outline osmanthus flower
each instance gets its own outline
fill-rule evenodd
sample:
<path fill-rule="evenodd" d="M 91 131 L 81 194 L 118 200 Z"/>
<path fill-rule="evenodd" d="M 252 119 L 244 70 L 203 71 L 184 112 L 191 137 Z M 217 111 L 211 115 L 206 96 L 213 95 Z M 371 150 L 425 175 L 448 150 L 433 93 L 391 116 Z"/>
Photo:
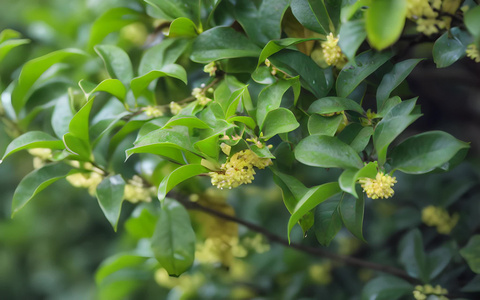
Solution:
<path fill-rule="evenodd" d="M 394 193 L 393 187 L 396 182 L 397 184 L 396 178 L 382 172 L 377 172 L 375 179 L 365 177 L 358 179 L 364 192 L 368 195 L 366 196 L 372 199 L 377 199 L 379 198 L 384 199 L 392 197 Z"/>
<path fill-rule="evenodd" d="M 153 106 L 148 106 L 144 108 L 144 110 L 145 114 L 150 117 L 159 117 L 163 116 L 163 112 L 160 108 Z"/>
<path fill-rule="evenodd" d="M 78 173 L 70 175 L 66 177 L 67 180 L 72 186 L 82 188 L 87 188 L 89 193 L 91 196 L 95 195 L 96 189 L 103 179 L 103 176 L 98 173 L 94 172 L 90 172 L 86 173 Z"/>
<path fill-rule="evenodd" d="M 447 18 L 439 18 L 439 12 L 442 8 L 442 0 L 407 0 L 407 18 L 417 23 L 417 31 L 429 35 L 439 32 L 439 29 L 443 29 L 447 27 Z"/>
<path fill-rule="evenodd" d="M 151 202 L 152 197 L 155 193 L 155 187 L 148 187 L 144 186 L 142 178 L 138 175 L 134 175 L 126 184 L 124 190 L 124 199 L 132 203 L 137 203 L 141 201 L 146 202 Z"/>
<path fill-rule="evenodd" d="M 435 226 L 438 232 L 442 234 L 449 234 L 457 224 L 460 216 L 456 213 L 450 216 L 450 215 L 445 208 L 429 205 L 422 210 L 422 221 L 428 226 Z"/>
<path fill-rule="evenodd" d="M 214 77 L 217 70 L 216 63 L 214 61 L 204 66 L 203 72 L 207 73 L 212 77 L 213 75 Z"/>
<path fill-rule="evenodd" d="M 213 100 L 209 98 L 205 95 L 205 91 L 201 88 L 194 88 L 192 91 L 192 96 L 193 96 L 197 99 L 199 104 L 204 106 L 205 105 L 212 101 Z M 210 91 L 213 92 L 213 90 Z"/>
<path fill-rule="evenodd" d="M 477 63 L 480 63 L 480 52 L 476 45 L 474 44 L 469 44 L 466 50 L 466 55 Z"/>
<path fill-rule="evenodd" d="M 430 295 L 435 295 L 436 299 L 443 300 L 448 300 L 448 298 L 444 295 L 448 294 L 448 291 L 444 288 L 443 288 L 439 285 L 433 286 L 429 284 L 422 286 L 420 285 L 416 286 L 414 292 L 413 290 L 413 295 L 416 300 L 425 300 Z"/>
<path fill-rule="evenodd" d="M 47 148 L 32 148 L 34 149 L 29 149 L 28 151 L 30 155 L 34 156 L 33 165 L 35 169 L 38 169 L 44 166 L 46 161 L 52 158 L 52 150 Z"/>
<path fill-rule="evenodd" d="M 333 36 L 333 33 L 331 33 L 327 36 L 327 40 L 321 43 L 322 50 L 325 61 L 328 65 L 335 66 L 340 69 L 345 65 L 347 61 L 346 56 L 342 52 L 341 48 L 338 45 L 339 38 Z"/>
<path fill-rule="evenodd" d="M 262 169 L 272 164 L 271 159 L 258 157 L 254 152 L 249 149 L 238 152 L 234 154 L 221 166 L 221 170 L 217 172 L 208 172 L 211 179 L 212 185 L 216 186 L 221 189 L 225 188 L 229 188 L 229 189 L 237 187 L 242 184 L 246 184 L 251 183 L 254 179 L 255 172 L 254 167 Z"/>
<path fill-rule="evenodd" d="M 172 115 L 176 115 L 180 112 L 183 107 L 179 104 L 176 102 L 172 101 L 171 103 L 170 101 L 169 107 L 172 114 Z"/>

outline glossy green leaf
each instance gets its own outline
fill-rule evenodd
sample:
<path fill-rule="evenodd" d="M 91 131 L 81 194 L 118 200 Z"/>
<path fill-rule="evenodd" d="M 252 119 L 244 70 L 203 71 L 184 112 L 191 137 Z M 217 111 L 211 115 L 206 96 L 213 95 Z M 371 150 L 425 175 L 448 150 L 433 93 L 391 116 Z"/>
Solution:
<path fill-rule="evenodd" d="M 73 167 L 60 163 L 51 163 L 53 164 L 48 164 L 40 168 L 33 171 L 24 177 L 17 187 L 14 193 L 12 203 L 12 217 L 30 201 L 34 196 L 53 183 L 58 180 L 65 177 L 71 173 Z"/>
<path fill-rule="evenodd" d="M 160 43 L 151 47 L 145 51 L 142 57 L 139 65 L 138 72 L 140 76 L 144 75 L 151 71 L 160 70 L 167 65 L 174 64 L 182 54 L 186 51 L 187 47 L 192 44 L 187 39 L 179 38 L 170 38 L 164 40 Z"/>
<path fill-rule="evenodd" d="M 185 17 L 198 22 L 199 13 L 200 7 L 200 1 L 182 0 L 167 0 L 169 1 L 161 0 L 145 0 L 146 3 L 154 7 L 155 7 L 156 17 L 160 19 L 173 20 L 181 17 Z"/>
<path fill-rule="evenodd" d="M 284 38 L 286 39 L 273 40 L 269 41 L 262 50 L 258 61 L 257 68 L 263 63 L 264 63 L 267 58 L 283 49 L 288 47 L 294 45 L 305 42 L 315 40 L 325 40 L 322 38 L 323 39 L 317 38 Z"/>
<path fill-rule="evenodd" d="M 353 148 L 339 140 L 339 138 L 322 135 L 312 135 L 300 141 L 300 142 L 295 149 L 295 158 L 299 161 L 307 165 L 326 168 L 331 168 L 335 167 L 342 168 L 352 168 L 357 169 L 362 168 L 363 162 Z"/>
<path fill-rule="evenodd" d="M 293 211 L 288 223 L 288 238 L 290 243 L 290 233 L 293 227 L 302 217 L 319 204 L 323 202 L 329 198 L 340 192 L 341 190 L 337 182 L 332 182 L 310 188 L 305 194 L 298 202 L 293 210 Z"/>
<path fill-rule="evenodd" d="M 359 104 L 354 101 L 350 99 L 338 97 L 326 97 L 317 100 L 313 102 L 310 106 L 308 110 L 309 113 L 324 114 L 334 113 L 339 112 L 346 110 L 356 111 L 361 114 L 365 113 L 363 109 Z"/>
<path fill-rule="evenodd" d="M 264 138 L 268 139 L 280 133 L 290 132 L 294 130 L 301 125 L 296 120 L 294 114 L 290 110 L 283 108 L 278 108 L 271 111 L 269 111 L 265 118 L 262 129 L 263 135 Z"/>
<path fill-rule="evenodd" d="M 382 52 L 375 52 L 370 50 L 360 54 L 356 58 L 356 65 L 352 62 L 347 63 L 339 74 L 336 83 L 337 96 L 345 98 L 349 96 L 362 81 L 375 71 L 392 57 L 392 53 L 388 51 Z"/>
<path fill-rule="evenodd" d="M 150 210 L 144 206 L 137 206 L 137 207 L 129 218 L 125 222 L 125 228 L 129 235 L 137 239 L 147 238 L 150 239 L 153 235 L 156 223 L 157 223 L 158 217 L 155 212 L 150 212 Z"/>
<path fill-rule="evenodd" d="M 469 266 L 472 271 L 478 274 L 480 274 L 480 235 L 475 235 L 470 238 L 470 239 L 466 246 L 461 249 L 460 253 L 462 256 L 467 262 Z"/>
<path fill-rule="evenodd" d="M 198 128 L 202 129 L 211 128 L 205 122 L 200 119 L 196 117 L 190 116 L 186 116 L 178 115 L 180 116 L 175 116 L 170 119 L 164 126 L 163 128 L 169 128 L 173 126 L 185 126 L 191 128 Z"/>
<path fill-rule="evenodd" d="M 22 34 L 17 31 L 10 29 L 6 28 L 8 29 L 3 29 L 0 33 L 0 43 L 2 43 L 7 40 L 11 39 L 20 38 Z"/>
<path fill-rule="evenodd" d="M 419 174 L 428 172 L 442 165 L 452 159 L 456 153 L 462 149 L 469 148 L 469 144 L 461 141 L 455 138 L 446 132 L 438 131 L 430 131 L 410 137 L 397 146 L 393 151 L 391 156 L 392 160 L 392 168 L 397 169 L 403 172 L 413 174 Z"/>
<path fill-rule="evenodd" d="M 480 36 L 480 6 L 475 6 L 477 7 L 470 8 L 466 13 L 465 11 L 464 21 L 465 25 L 470 33 L 475 37 L 478 39 Z"/>
<path fill-rule="evenodd" d="M 257 57 L 260 55 L 261 49 L 253 43 L 242 34 L 229 27 L 215 27 L 200 34 L 195 41 L 192 48 L 191 60 L 200 63 L 208 63 L 212 61 L 229 58 L 244 57 Z"/>
<path fill-rule="evenodd" d="M 91 157 L 91 146 L 88 141 L 82 139 L 76 136 L 71 133 L 66 133 L 62 138 L 65 146 L 68 152 L 70 152 L 70 153 L 78 156 L 78 159 L 89 161 Z"/>
<path fill-rule="evenodd" d="M 466 55 L 466 49 L 468 45 L 472 42 L 471 36 L 466 32 L 457 27 L 450 28 L 450 33 L 446 32 L 439 38 L 438 38 L 434 44 L 433 50 L 432 52 L 434 61 L 438 69 L 439 68 L 444 68 L 449 66 Z"/>
<path fill-rule="evenodd" d="M 90 37 L 88 43 L 88 49 L 93 49 L 94 46 L 102 42 L 107 35 L 111 33 L 119 30 L 125 26 L 131 24 L 140 20 L 141 14 L 138 12 L 132 9 L 124 7 L 117 7 L 111 9 L 107 11 L 96 20 L 93 25 L 91 29 Z"/>
<path fill-rule="evenodd" d="M 22 45 L 27 44 L 31 41 L 27 39 L 14 39 L 12 40 L 8 40 L 0 43 L 0 62 L 2 62 L 6 55 L 13 49 L 17 47 Z"/>
<path fill-rule="evenodd" d="M 292 12 L 298 21 L 305 27 L 309 29 L 318 33 L 326 35 L 331 32 L 335 31 L 332 24 L 326 8 L 324 2 L 325 1 L 303 0 L 293 0 L 291 4 Z"/>
<path fill-rule="evenodd" d="M 340 214 L 343 222 L 346 228 L 356 237 L 361 240 L 365 242 L 363 235 L 363 224 L 364 216 L 365 202 L 363 194 L 360 194 L 358 198 L 351 195 L 345 194 L 342 198 L 339 207 Z"/>
<path fill-rule="evenodd" d="M 336 197 L 329 199 L 317 206 L 315 210 L 314 228 L 316 237 L 319 243 L 324 246 L 328 246 L 338 232 L 342 227 L 342 221 L 339 213 L 338 208 L 340 202 L 340 198 Z"/>
<path fill-rule="evenodd" d="M 276 81 L 276 77 L 275 76 L 271 74 L 273 70 L 269 67 L 265 66 L 260 66 L 255 69 L 255 70 L 251 75 L 252 79 L 257 83 L 269 85 L 272 84 Z"/>
<path fill-rule="evenodd" d="M 85 52 L 75 49 L 64 49 L 62 50 L 55 51 L 29 61 L 24 65 L 19 76 L 18 83 L 15 87 L 12 93 L 12 105 L 17 113 L 23 108 L 32 92 L 32 87 L 42 74 L 55 64 L 61 62 L 70 57 L 77 56 L 83 56 Z"/>
<path fill-rule="evenodd" d="M 258 7 L 254 1 L 239 1 L 235 3 L 234 11 L 236 19 L 241 25 L 251 40 L 259 45 L 264 45 L 271 40 L 278 39 L 281 37 L 281 22 L 284 14 L 290 3 L 290 0 L 264 0 Z"/>
<path fill-rule="evenodd" d="M 109 74 L 112 78 L 119 79 L 123 84 L 128 85 L 130 81 L 133 77 L 133 69 L 128 54 L 122 49 L 116 46 L 112 45 L 98 45 L 93 48 L 102 59 Z"/>
<path fill-rule="evenodd" d="M 69 97 L 65 96 L 66 97 L 59 98 L 56 103 L 52 114 L 51 123 L 53 130 L 57 136 L 57 137 L 62 138 L 68 131 L 68 126 L 70 122 L 74 115 L 70 106 Z"/>
<path fill-rule="evenodd" d="M 89 117 L 91 109 L 93 105 L 94 99 L 92 98 L 74 115 L 69 125 L 69 132 L 74 135 L 83 140 L 88 141 L 89 139 L 89 130 L 88 132 L 89 124 Z"/>
<path fill-rule="evenodd" d="M 243 116 L 235 116 L 228 118 L 228 120 L 227 121 L 231 123 L 237 122 L 245 124 L 245 125 L 251 129 L 256 129 L 254 128 L 258 125 L 257 124 L 251 117 Z"/>
<path fill-rule="evenodd" d="M 40 148 L 57 149 L 64 149 L 65 147 L 62 141 L 57 139 L 46 133 L 41 131 L 30 131 L 16 138 L 8 145 L 2 158 L 0 161 L 0 163 L 7 157 L 12 154 L 18 151 L 26 149 Z"/>
<path fill-rule="evenodd" d="M 173 171 L 167 176 L 163 179 L 159 186 L 158 193 L 158 199 L 163 203 L 164 200 L 168 192 L 180 183 L 190 178 L 202 174 L 207 173 L 211 171 L 201 165 L 196 165 L 192 164 L 190 165 L 185 165 L 178 168 Z"/>
<path fill-rule="evenodd" d="M 189 19 L 184 17 L 182 17 L 175 19 L 170 25 L 170 26 L 168 34 L 169 37 L 195 37 L 198 35 L 196 26 L 194 22 Z"/>
<path fill-rule="evenodd" d="M 199 141 L 194 144 L 195 149 L 197 149 L 202 153 L 214 159 L 218 159 L 220 149 L 218 145 L 219 135 L 215 134 Z"/>
<path fill-rule="evenodd" d="M 370 45 L 377 50 L 382 50 L 393 44 L 400 36 L 404 27 L 407 10 L 407 2 L 403 0 L 390 0 L 384 1 L 371 1 L 366 13 L 365 20 L 367 35 Z"/>
<path fill-rule="evenodd" d="M 259 125 L 259 127 L 263 127 L 263 124 L 267 113 L 275 109 L 279 108 L 282 101 L 282 97 L 289 88 L 293 86 L 297 93 L 298 94 L 300 87 L 299 85 L 294 85 L 299 81 L 289 80 L 278 80 L 278 81 L 266 87 L 262 90 L 258 96 L 256 115 L 257 122 Z"/>
<path fill-rule="evenodd" d="M 165 65 L 161 70 L 154 70 L 149 72 L 144 75 L 134 78 L 131 82 L 131 88 L 136 98 L 138 98 L 151 82 L 156 79 L 162 77 L 170 77 L 175 78 L 180 80 L 186 84 L 187 82 L 187 75 L 185 70 L 182 66 L 175 64 Z"/>
<path fill-rule="evenodd" d="M 350 62 L 355 66 L 355 56 L 358 49 L 365 39 L 367 35 L 365 28 L 365 21 L 362 19 L 355 20 L 349 21 L 343 24 L 342 25 L 338 36 L 339 40 L 338 44 L 342 51 Z"/>
<path fill-rule="evenodd" d="M 385 101 L 389 98 L 392 91 L 403 82 L 413 69 L 422 59 L 410 59 L 398 63 L 395 65 L 391 72 L 387 73 L 383 78 L 380 84 L 377 89 L 377 95 L 376 93 L 377 103 L 377 111 L 381 111 L 383 107 Z"/>
<path fill-rule="evenodd" d="M 285 206 L 292 215 L 294 211 L 297 204 L 309 190 L 309 189 L 304 186 L 298 179 L 293 176 L 282 173 L 275 168 L 271 168 L 274 175 L 274 180 L 277 185 L 282 189 L 283 198 Z"/>
<path fill-rule="evenodd" d="M 123 269 L 143 264 L 148 258 L 148 257 L 125 253 L 120 253 L 110 257 L 103 261 L 98 269 L 95 274 L 95 281 L 97 285 L 101 285 L 108 276 L 114 273 Z"/>
<path fill-rule="evenodd" d="M 125 182 L 121 176 L 122 175 L 113 175 L 115 176 L 106 177 L 97 187 L 96 192 L 96 196 L 98 200 L 100 206 L 105 216 L 112 226 L 116 232 L 117 228 L 118 222 L 120 216 L 122 204 L 124 197 Z"/>
<path fill-rule="evenodd" d="M 404 266 L 407 273 L 411 276 L 419 279 L 424 282 L 428 282 L 429 278 L 428 265 L 425 253 L 424 251 L 422 237 L 420 232 L 418 229 L 414 229 L 406 234 L 401 240 L 399 245 L 400 261 Z"/>
<path fill-rule="evenodd" d="M 360 130 L 360 131 L 356 136 L 352 142 L 350 144 L 351 147 L 358 153 L 364 150 L 368 144 L 372 135 L 373 135 L 374 131 L 375 130 L 371 127 L 365 127 Z"/>
<path fill-rule="evenodd" d="M 302 86 L 313 93 L 315 97 L 320 98 L 326 97 L 333 85 L 333 77 L 331 69 L 322 69 L 309 57 L 299 51 L 287 50 L 283 50 L 270 57 L 269 59 L 275 67 L 285 72 L 292 77 L 299 76 Z"/>
<path fill-rule="evenodd" d="M 240 101 L 243 101 L 244 97 L 244 95 L 247 95 L 248 99 L 250 98 L 247 86 L 245 86 L 235 91 L 234 91 L 227 101 L 222 103 L 222 107 L 223 107 L 225 113 L 225 117 L 228 118 L 236 114 L 239 107 Z"/>
<path fill-rule="evenodd" d="M 411 295 L 414 289 L 413 285 L 400 278 L 382 274 L 382 275 L 371 280 L 366 284 L 362 291 L 361 300 L 395 300 L 407 295 Z"/>
<path fill-rule="evenodd" d="M 101 82 L 97 85 L 91 83 L 84 80 L 79 81 L 79 85 L 85 94 L 87 99 L 89 99 L 91 95 L 97 92 L 105 92 L 109 93 L 114 96 L 121 101 L 124 102 L 126 95 L 127 91 L 125 87 L 120 80 L 116 79 L 106 79 Z"/>
<path fill-rule="evenodd" d="M 375 178 L 378 171 L 376 162 L 370 162 L 359 170 L 353 169 L 347 169 L 340 175 L 339 180 L 339 186 L 343 191 L 352 195 L 356 198 L 359 198 L 355 187 L 358 179 L 365 177 L 370 178 Z"/>
<path fill-rule="evenodd" d="M 315 114 L 312 114 L 309 118 L 307 126 L 308 126 L 308 130 L 310 135 L 323 135 L 334 136 L 339 126 L 343 119 L 343 115 L 338 115 L 327 117 Z"/>
<path fill-rule="evenodd" d="M 191 225 L 188 213 L 184 207 L 176 202 L 170 200 L 165 202 L 161 210 L 159 219 L 156 226 L 154 234 L 151 240 L 151 247 L 156 258 L 162 267 L 166 269 L 170 276 L 179 276 L 191 267 L 194 261 L 196 237 Z"/>

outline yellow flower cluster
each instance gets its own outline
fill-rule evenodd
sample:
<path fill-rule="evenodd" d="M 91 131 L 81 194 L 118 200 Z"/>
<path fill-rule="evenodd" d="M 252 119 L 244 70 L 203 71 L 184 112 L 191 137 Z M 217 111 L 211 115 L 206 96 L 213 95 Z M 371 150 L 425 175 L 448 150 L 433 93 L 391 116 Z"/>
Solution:
<path fill-rule="evenodd" d="M 144 186 L 142 178 L 137 175 L 134 175 L 131 180 L 129 180 L 124 189 L 124 199 L 132 203 L 137 203 L 141 201 L 147 202 L 151 202 L 152 197 L 155 193 L 155 187 L 148 188 Z"/>
<path fill-rule="evenodd" d="M 392 197 L 395 191 L 392 188 L 396 182 L 396 178 L 382 172 L 378 172 L 375 179 L 369 178 L 360 178 L 359 181 L 364 192 L 366 192 L 367 196 L 372 199 L 376 199 L 380 198 L 384 199 Z"/>
<path fill-rule="evenodd" d="M 439 32 L 439 29 L 444 29 L 447 25 L 447 19 L 443 18 L 439 19 L 438 16 L 439 16 L 438 11 L 440 11 L 442 7 L 442 0 L 407 0 L 407 18 L 408 18 L 417 23 L 417 31 L 429 35 Z"/>
<path fill-rule="evenodd" d="M 213 100 L 209 98 L 205 95 L 205 91 L 202 90 L 204 89 L 198 88 L 194 88 L 192 91 L 192 96 L 193 96 L 197 99 L 199 104 L 201 105 L 205 105 L 211 101 Z"/>
<path fill-rule="evenodd" d="M 28 151 L 30 155 L 34 156 L 33 165 L 35 169 L 38 169 L 44 166 L 46 161 L 52 158 L 52 153 L 51 149 L 45 148 L 32 148 L 34 149 L 29 149 Z"/>
<path fill-rule="evenodd" d="M 480 63 L 480 52 L 478 48 L 477 48 L 475 44 L 469 44 L 466 50 L 467 57 L 471 58 L 473 60 L 477 63 Z"/>
<path fill-rule="evenodd" d="M 450 216 L 448 212 L 444 208 L 431 205 L 429 205 L 422 210 L 422 221 L 428 226 L 436 226 L 439 233 L 444 234 L 449 234 L 456 225 L 459 219 L 459 215 L 457 213 Z"/>
<path fill-rule="evenodd" d="M 148 106 L 144 108 L 144 110 L 145 114 L 149 117 L 159 117 L 163 116 L 163 112 L 160 108 L 153 106 Z"/>
<path fill-rule="evenodd" d="M 214 61 L 204 66 L 204 67 L 203 71 L 211 76 L 215 76 L 217 69 L 215 62 Z"/>
<path fill-rule="evenodd" d="M 155 280 L 159 285 L 168 289 L 178 289 L 176 296 L 180 291 L 181 297 L 176 299 L 194 299 L 199 288 L 204 285 L 206 279 L 204 275 L 200 272 L 193 273 L 185 273 L 179 277 L 175 277 L 169 276 L 166 270 L 162 268 L 157 269 L 154 275 Z"/>
<path fill-rule="evenodd" d="M 251 183 L 254 178 L 255 172 L 254 167 L 262 169 L 272 164 L 271 159 L 263 158 L 258 157 L 255 153 L 248 149 L 236 153 L 228 159 L 226 163 L 221 165 L 221 171 L 217 172 L 210 172 L 209 175 L 211 178 L 212 185 L 216 186 L 221 189 L 225 188 L 229 188 L 229 189 L 237 187 L 242 184 L 246 184 Z"/>
<path fill-rule="evenodd" d="M 333 33 L 331 33 L 327 36 L 327 40 L 321 43 L 322 50 L 325 61 L 328 65 L 333 65 L 340 69 L 346 64 L 347 60 L 341 49 L 338 45 L 339 38 L 333 36 Z"/>
<path fill-rule="evenodd" d="M 176 102 L 172 101 L 171 103 L 170 101 L 169 107 L 172 114 L 175 115 L 180 114 L 178 113 L 182 110 L 182 106 Z"/>
<path fill-rule="evenodd" d="M 423 300 L 427 299 L 427 295 L 436 295 L 439 300 L 448 300 L 448 299 L 445 295 L 449 292 L 444 288 L 443 288 L 439 285 L 433 286 L 429 284 L 423 286 L 419 286 L 421 285 L 416 286 L 414 291 L 413 292 L 414 298 L 417 300 Z"/>
<path fill-rule="evenodd" d="M 80 188 L 87 188 L 90 195 L 93 196 L 95 195 L 97 186 L 103 180 L 103 176 L 95 172 L 90 172 L 88 173 L 78 173 L 70 175 L 66 177 L 67 180 L 72 186 Z"/>
<path fill-rule="evenodd" d="M 323 263 L 319 263 L 311 265 L 308 270 L 309 276 L 313 282 L 314 282 L 321 285 L 327 285 L 331 283 L 332 279 L 331 272 L 332 266 L 330 262 L 327 262 Z"/>

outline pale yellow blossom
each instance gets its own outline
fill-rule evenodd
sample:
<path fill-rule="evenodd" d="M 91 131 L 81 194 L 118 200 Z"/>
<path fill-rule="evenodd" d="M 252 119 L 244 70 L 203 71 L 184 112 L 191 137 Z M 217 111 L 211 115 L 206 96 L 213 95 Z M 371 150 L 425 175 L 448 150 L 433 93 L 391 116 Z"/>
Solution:
<path fill-rule="evenodd" d="M 345 55 L 343 54 L 341 49 L 338 45 L 339 38 L 333 36 L 333 33 L 327 34 L 327 40 L 321 43 L 322 50 L 325 61 L 328 65 L 332 65 L 338 68 L 342 68 L 346 64 L 347 60 Z"/>
<path fill-rule="evenodd" d="M 389 198 L 393 196 L 394 192 L 392 188 L 396 182 L 396 178 L 382 172 L 378 172 L 375 179 L 369 178 L 360 178 L 359 181 L 363 189 L 366 193 L 368 198 L 375 199 L 381 198 L 384 199 Z"/>

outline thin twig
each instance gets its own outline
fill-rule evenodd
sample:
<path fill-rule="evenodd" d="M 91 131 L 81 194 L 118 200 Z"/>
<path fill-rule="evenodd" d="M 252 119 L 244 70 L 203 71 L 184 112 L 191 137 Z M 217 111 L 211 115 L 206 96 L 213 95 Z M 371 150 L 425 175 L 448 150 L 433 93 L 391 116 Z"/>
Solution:
<path fill-rule="evenodd" d="M 294 243 L 290 243 L 285 239 L 277 235 L 272 233 L 260 226 L 239 218 L 232 216 L 188 200 L 176 194 L 174 198 L 188 209 L 201 211 L 225 220 L 237 223 L 246 227 L 251 230 L 262 234 L 272 242 L 304 252 L 312 255 L 326 258 L 354 266 L 366 268 L 390 274 L 401 278 L 413 284 L 420 284 L 419 280 L 410 276 L 403 270 L 393 267 L 367 261 L 349 256 L 333 253 L 320 248 L 316 248 Z"/>

